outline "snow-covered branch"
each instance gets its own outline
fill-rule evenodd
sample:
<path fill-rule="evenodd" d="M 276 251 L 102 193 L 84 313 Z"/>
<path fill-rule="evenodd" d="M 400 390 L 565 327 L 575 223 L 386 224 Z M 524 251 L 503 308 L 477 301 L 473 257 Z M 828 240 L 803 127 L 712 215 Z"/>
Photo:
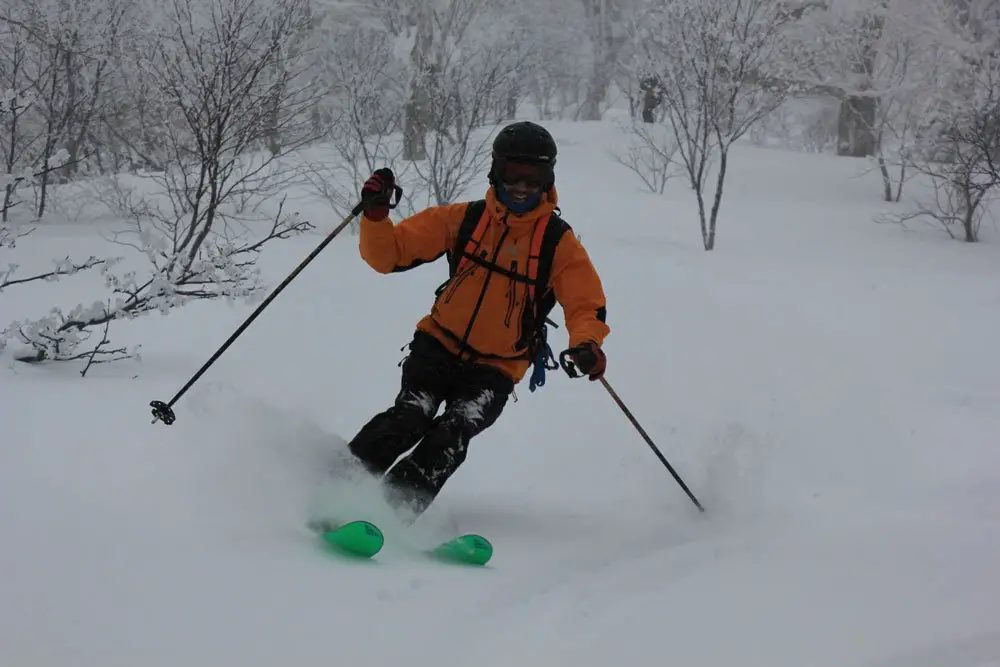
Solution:
<path fill-rule="evenodd" d="M 677 175 L 677 162 L 676 158 L 678 147 L 676 136 L 670 128 L 662 123 L 640 122 L 634 119 L 627 125 L 619 127 L 626 136 L 611 152 L 615 160 L 632 171 L 652 193 L 662 194 L 668 182 Z"/>
<path fill-rule="evenodd" d="M 54 268 L 51 270 L 32 274 L 26 277 L 14 278 L 15 273 L 20 266 L 11 262 L 6 268 L 0 268 L 0 292 L 9 287 L 37 281 L 45 281 L 49 282 L 57 280 L 61 277 L 71 275 L 92 269 L 104 264 L 107 260 L 92 256 L 82 261 L 74 261 L 68 256 L 60 260 L 53 260 Z M 0 226 L 0 247 L 4 246 L 4 228 Z M 14 247 L 12 240 L 7 247 Z M 20 236 L 27 236 L 27 232 L 22 232 Z"/>

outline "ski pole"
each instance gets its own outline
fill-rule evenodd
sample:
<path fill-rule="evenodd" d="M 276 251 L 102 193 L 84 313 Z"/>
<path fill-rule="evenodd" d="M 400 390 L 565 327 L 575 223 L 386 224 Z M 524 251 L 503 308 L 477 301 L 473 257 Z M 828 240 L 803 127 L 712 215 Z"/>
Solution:
<path fill-rule="evenodd" d="M 152 424 L 161 421 L 167 425 L 174 424 L 176 417 L 173 410 L 173 406 L 246 329 L 292 280 L 356 217 L 363 211 L 362 203 L 358 203 L 351 212 L 274 290 L 209 359 L 188 381 L 169 402 L 154 400 L 150 402 L 153 416 Z M 402 188 L 395 186 L 396 203 L 390 203 L 389 207 L 393 209 L 397 206 L 402 195 Z"/>
<path fill-rule="evenodd" d="M 674 469 L 653 442 L 649 436 L 641 426 L 605 378 L 601 377 L 599 380 L 620 408 L 649 446 L 660 461 L 668 470 L 694 504 L 702 513 L 706 510 L 704 508 Z"/>
<path fill-rule="evenodd" d="M 702 513 L 705 509 L 654 443 L 622 400 L 604 377 L 598 379 L 612 398 L 660 461 L 667 469 L 693 503 Z M 560 363 L 568 375 L 572 378 L 580 377 L 575 366 L 569 358 L 572 350 L 566 350 L 560 354 Z"/>

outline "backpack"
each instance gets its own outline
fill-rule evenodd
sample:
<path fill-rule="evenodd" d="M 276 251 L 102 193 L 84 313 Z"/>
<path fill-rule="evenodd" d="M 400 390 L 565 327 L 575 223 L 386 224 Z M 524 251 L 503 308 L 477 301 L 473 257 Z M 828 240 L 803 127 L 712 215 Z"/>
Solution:
<path fill-rule="evenodd" d="M 439 294 L 456 274 L 470 262 L 478 263 L 495 272 L 516 281 L 526 283 L 528 288 L 522 323 L 522 338 L 517 342 L 525 347 L 534 367 L 528 388 L 533 392 L 545 383 L 545 370 L 557 370 L 559 366 L 547 341 L 547 325 L 559 328 L 548 316 L 556 304 L 555 294 L 549 283 L 556 248 L 563 235 L 572 228 L 561 218 L 559 209 L 537 225 L 533 233 L 525 274 L 513 273 L 509 270 L 494 264 L 476 254 L 488 224 L 488 218 L 483 217 L 486 207 L 485 199 L 469 202 L 458 231 L 455 246 L 446 252 L 449 266 L 449 279 L 438 290 Z"/>

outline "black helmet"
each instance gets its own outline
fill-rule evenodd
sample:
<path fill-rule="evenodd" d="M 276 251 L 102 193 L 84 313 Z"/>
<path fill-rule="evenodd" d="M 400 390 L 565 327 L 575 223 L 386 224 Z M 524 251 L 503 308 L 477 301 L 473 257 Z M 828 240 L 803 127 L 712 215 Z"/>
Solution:
<path fill-rule="evenodd" d="M 550 133 L 543 127 L 530 121 L 519 121 L 506 126 L 498 134 L 493 143 L 493 158 L 510 159 L 517 158 L 525 160 L 544 162 L 554 166 L 556 162 L 557 148 L 554 140 Z"/>
<path fill-rule="evenodd" d="M 552 176 L 546 190 L 550 189 L 554 183 L 553 168 L 556 162 L 557 150 L 556 144 L 551 134 L 543 127 L 530 121 L 520 121 L 508 125 L 499 132 L 493 143 L 492 151 L 493 163 L 488 177 L 493 186 L 503 172 L 504 163 L 508 160 L 538 162 L 547 165 Z"/>

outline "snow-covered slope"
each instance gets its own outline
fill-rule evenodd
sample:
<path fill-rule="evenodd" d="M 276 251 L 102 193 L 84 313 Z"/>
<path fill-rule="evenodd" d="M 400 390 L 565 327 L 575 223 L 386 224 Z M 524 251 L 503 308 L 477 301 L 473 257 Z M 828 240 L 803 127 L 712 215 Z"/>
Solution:
<path fill-rule="evenodd" d="M 143 364 L 100 367 L 81 380 L 73 367 L 15 365 L 6 354 L 0 373 L 0 665 L 52 667 L 238 665 L 600 665 L 636 663 L 786 667 L 981 667 L 1000 664 L 1000 368 L 1000 255 L 995 245 L 954 243 L 932 229 L 873 225 L 880 185 L 862 162 L 741 147 L 735 152 L 715 252 L 703 252 L 690 194 L 678 182 L 656 197 L 604 152 L 616 139 L 608 124 L 554 124 L 561 151 L 557 177 L 563 210 L 602 272 L 609 298 L 608 379 L 709 511 L 699 515 L 599 384 L 553 374 L 534 395 L 523 385 L 497 425 L 474 442 L 468 461 L 408 538 L 425 541 L 460 530 L 482 532 L 494 541 L 497 555 L 485 570 L 444 566 L 412 557 L 389 522 L 387 549 L 372 563 L 344 564 L 320 552 L 302 525 L 325 463 L 369 417 L 389 404 L 397 389 L 400 352 L 446 271 L 442 264 L 391 277 L 375 274 L 358 257 L 356 236 L 340 237 L 283 293 L 178 405 L 175 425 L 150 424 L 148 401 L 169 399 L 251 310 L 209 303 L 120 326 L 118 340 L 143 343 Z M 87 297 L 75 280 L 0 296 L 4 320 L 35 315 L 55 301 Z M 76 229 L 49 226 L 24 247 L 44 259 L 99 244 Z M 264 261 L 274 285 L 301 261 L 321 236 L 270 245 Z M 324 232 L 339 221 L 316 204 L 308 213 Z M 566 343 L 562 328 L 550 336 L 557 350 Z"/>

